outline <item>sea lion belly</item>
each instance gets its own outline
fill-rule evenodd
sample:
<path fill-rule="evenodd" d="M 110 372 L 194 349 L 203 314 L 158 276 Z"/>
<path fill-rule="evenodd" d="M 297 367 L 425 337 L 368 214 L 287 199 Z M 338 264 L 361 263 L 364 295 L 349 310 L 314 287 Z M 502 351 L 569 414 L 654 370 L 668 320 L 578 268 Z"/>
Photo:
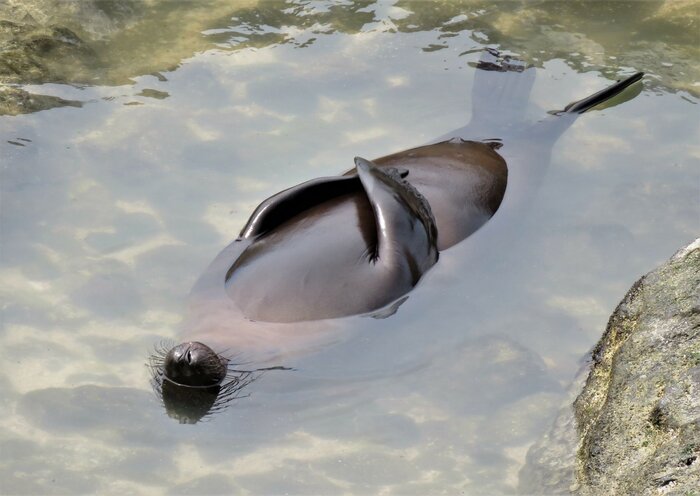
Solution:
<path fill-rule="evenodd" d="M 371 260 L 376 242 L 376 230 L 371 207 L 365 196 L 358 193 L 345 195 L 313 207 L 294 217 L 256 242 L 241 255 L 231 269 L 225 290 L 248 319 L 272 322 L 290 322 L 321 319 L 363 313 L 390 302 L 411 287 L 409 281 L 386 280 L 382 271 L 377 269 Z"/>
<path fill-rule="evenodd" d="M 385 306 L 406 293 L 417 283 L 420 276 L 412 269 L 388 271 L 373 262 L 377 245 L 377 223 L 368 197 L 359 190 L 320 203 L 298 213 L 259 238 L 238 257 L 228 272 L 226 291 L 245 317 L 251 320 L 273 322 L 291 322 L 332 318 L 369 312 Z M 446 249 L 469 236 L 492 217 L 502 201 L 507 182 L 507 168 L 504 160 L 488 144 L 458 140 L 408 150 L 377 159 L 374 163 L 381 169 L 397 169 L 408 173 L 405 180 L 427 200 L 435 220 L 438 235 L 437 250 Z"/>

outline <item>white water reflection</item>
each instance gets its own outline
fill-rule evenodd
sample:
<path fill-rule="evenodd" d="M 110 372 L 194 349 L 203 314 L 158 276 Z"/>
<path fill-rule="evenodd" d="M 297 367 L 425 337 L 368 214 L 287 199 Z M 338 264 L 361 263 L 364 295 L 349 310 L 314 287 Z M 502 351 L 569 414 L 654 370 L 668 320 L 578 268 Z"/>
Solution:
<path fill-rule="evenodd" d="M 519 229 L 504 246 L 493 246 L 476 267 L 465 265 L 468 243 L 452 248 L 391 319 L 351 319 L 345 341 L 288 364 L 297 370 L 267 372 L 225 413 L 195 426 L 181 426 L 169 419 L 149 389 L 145 358 L 153 343 L 176 335 L 189 288 L 215 254 L 235 236 L 256 204 L 272 193 L 306 179 L 345 171 L 355 155 L 374 157 L 418 145 L 468 122 L 475 53 L 459 54 L 478 45 L 467 34 L 438 40 L 435 32 L 372 32 L 322 36 L 302 50 L 286 45 L 232 52 L 209 51 L 188 59 L 164 81 L 143 75 L 131 86 L 77 88 L 43 84 L 38 92 L 89 102 L 82 108 L 66 108 L 0 119 L 2 170 L 2 276 L 3 326 L 0 344 L 7 358 L 0 366 L 0 384 L 5 400 L 0 408 L 2 493 L 99 493 L 406 494 L 451 493 L 487 494 L 514 493 L 527 449 L 548 426 L 582 357 L 602 333 L 608 316 L 631 283 L 698 234 L 698 121 L 693 98 L 685 93 L 645 93 L 622 105 L 583 116 L 555 145 L 548 175 Z M 562 60 L 552 59 L 539 70 L 531 103 L 552 110 L 610 83 L 595 72 L 579 74 Z M 450 48 L 433 52 L 419 49 L 439 41 Z M 169 94 L 163 100 L 143 95 L 145 88 Z M 385 17 L 398 20 L 402 14 L 390 9 Z"/>

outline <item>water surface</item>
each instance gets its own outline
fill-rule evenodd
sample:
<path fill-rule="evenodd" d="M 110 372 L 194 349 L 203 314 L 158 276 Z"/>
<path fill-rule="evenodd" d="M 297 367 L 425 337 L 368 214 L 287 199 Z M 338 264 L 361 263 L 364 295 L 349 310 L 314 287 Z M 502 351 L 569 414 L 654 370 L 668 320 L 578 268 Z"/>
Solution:
<path fill-rule="evenodd" d="M 696 44 L 683 23 L 698 20 L 691 2 L 497 2 L 251 2 L 235 8 L 220 3 L 114 2 L 93 9 L 83 1 L 79 18 L 57 10 L 49 17 L 43 2 L 27 3 L 37 26 L 61 21 L 89 43 L 91 59 L 55 49 L 34 60 L 47 69 L 34 79 L 4 75 L 11 89 L 53 98 L 50 111 L 15 107 L 0 118 L 2 330 L 0 468 L 2 493 L 453 494 L 515 494 L 527 450 L 548 427 L 584 357 L 603 332 L 608 316 L 633 282 L 697 235 L 700 218 Z M 234 238 L 256 205 L 269 195 L 304 180 L 347 170 L 356 155 L 372 158 L 425 143 L 469 121 L 474 65 L 485 45 L 512 52 L 538 68 L 530 102 L 532 118 L 607 86 L 618 75 L 647 70 L 643 93 L 625 104 L 583 115 L 556 144 L 546 178 L 506 242 L 492 246 L 474 263 L 469 240 L 448 251 L 394 316 L 387 319 L 349 318 L 347 334 L 338 342 L 285 364 L 296 370 L 267 372 L 227 411 L 191 427 L 171 420 L 150 390 L 145 359 L 155 342 L 176 338 L 190 287 L 219 250 Z M 21 4 L 8 2 L 14 16 Z"/>

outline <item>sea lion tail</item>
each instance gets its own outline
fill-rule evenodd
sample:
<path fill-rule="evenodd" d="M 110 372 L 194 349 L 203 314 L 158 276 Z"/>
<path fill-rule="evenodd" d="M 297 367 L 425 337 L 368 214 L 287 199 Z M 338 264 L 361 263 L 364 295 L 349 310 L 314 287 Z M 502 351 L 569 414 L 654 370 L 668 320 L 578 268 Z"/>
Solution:
<path fill-rule="evenodd" d="M 609 100 L 618 95 L 635 83 L 641 80 L 644 75 L 644 72 L 638 72 L 633 75 L 621 80 L 610 86 L 598 92 L 583 99 L 571 103 L 565 107 L 562 113 L 576 113 L 581 114 L 600 104 Z"/>

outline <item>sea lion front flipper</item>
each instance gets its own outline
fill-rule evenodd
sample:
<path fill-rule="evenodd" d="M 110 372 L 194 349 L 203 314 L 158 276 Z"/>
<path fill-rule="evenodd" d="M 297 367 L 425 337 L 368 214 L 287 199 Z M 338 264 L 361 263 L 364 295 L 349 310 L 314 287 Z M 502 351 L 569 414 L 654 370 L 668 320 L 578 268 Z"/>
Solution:
<path fill-rule="evenodd" d="M 339 196 L 361 190 L 361 185 L 357 175 L 349 175 L 326 177 L 310 180 L 280 192 L 266 199 L 257 207 L 240 233 L 239 239 L 249 239 L 263 235 L 300 213 L 314 206 Z M 408 175 L 408 169 L 395 169 L 402 179 Z"/>
<path fill-rule="evenodd" d="M 409 183 L 403 179 L 398 171 L 390 169 L 382 169 L 365 159 L 356 156 L 355 162 L 358 175 L 374 213 L 377 233 L 377 244 L 373 258 L 374 262 L 392 269 L 410 270 L 412 284 L 416 283 L 422 274 L 436 262 L 438 257 L 436 223 L 427 200 Z"/>
<path fill-rule="evenodd" d="M 359 190 L 361 186 L 357 176 L 334 176 L 310 180 L 280 192 L 266 199 L 257 207 L 240 233 L 239 239 L 253 238 L 263 235 L 298 214 L 318 204 L 344 194 Z"/>

